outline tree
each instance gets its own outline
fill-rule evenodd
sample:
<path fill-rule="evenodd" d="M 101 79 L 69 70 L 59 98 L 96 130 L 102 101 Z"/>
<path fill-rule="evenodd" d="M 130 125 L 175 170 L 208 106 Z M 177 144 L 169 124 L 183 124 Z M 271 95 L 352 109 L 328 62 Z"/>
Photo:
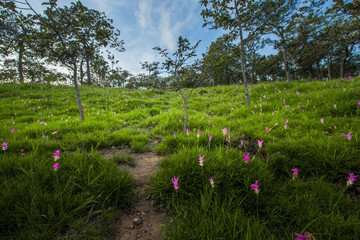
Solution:
<path fill-rule="evenodd" d="M 159 65 L 160 63 L 155 61 L 151 63 L 150 63 L 146 61 L 143 63 L 140 62 L 141 66 L 142 64 L 142 69 L 146 70 L 148 73 L 148 87 L 156 89 L 159 88 L 159 84 L 158 81 L 159 77 L 158 76 L 160 73 L 159 69 Z"/>
<path fill-rule="evenodd" d="M 202 60 L 201 65 L 201 69 L 202 73 L 208 77 L 213 86 L 225 84 L 232 84 L 238 82 L 241 77 L 239 69 L 240 67 L 240 52 L 238 47 L 228 41 L 224 37 L 220 37 L 214 42 L 212 42 L 210 46 L 204 54 Z"/>
<path fill-rule="evenodd" d="M 251 0 L 201 0 L 200 3 L 206 8 L 202 10 L 201 14 L 205 22 L 203 25 L 204 26 L 210 25 L 212 29 L 222 28 L 225 30 L 229 30 L 231 35 L 233 39 L 239 37 L 240 40 L 239 45 L 240 51 L 241 67 L 245 89 L 246 96 L 247 102 L 247 106 L 250 106 L 250 99 L 249 92 L 247 84 L 246 69 L 245 48 L 247 42 L 251 42 L 256 32 L 255 18 L 255 14 L 257 10 L 258 3 Z M 243 32 L 248 30 L 248 37 L 244 38 Z"/>
<path fill-rule="evenodd" d="M 273 44 L 275 48 L 280 50 L 283 54 L 284 66 L 286 74 L 287 81 L 291 81 L 291 75 L 289 67 L 289 56 L 290 40 L 295 33 L 294 30 L 296 26 L 307 14 L 313 10 L 313 7 L 317 7 L 319 5 L 311 2 L 311 6 L 306 4 L 310 1 L 296 0 L 263 0 L 259 6 L 259 13 L 257 16 L 258 25 L 261 26 L 261 35 L 274 34 L 278 39 L 272 39 L 268 38 L 268 42 Z"/>
<path fill-rule="evenodd" d="M 165 58 L 165 60 L 162 65 L 171 75 L 177 89 L 180 93 L 183 100 L 185 115 L 185 119 L 184 126 L 183 130 L 186 131 L 187 127 L 188 120 L 187 107 L 187 101 L 191 95 L 192 91 L 196 88 L 200 81 L 194 84 L 186 98 L 182 90 L 181 82 L 178 76 L 180 71 L 183 69 L 187 60 L 194 56 L 196 56 L 195 51 L 199 44 L 200 40 L 192 46 L 191 45 L 187 38 L 182 38 L 182 36 L 179 36 L 177 44 L 177 49 L 174 53 L 170 55 L 166 49 L 162 49 L 159 47 L 154 47 L 153 49 L 159 52 L 160 55 Z"/>
<path fill-rule="evenodd" d="M 23 83 L 24 81 L 23 65 L 25 56 L 30 50 L 30 46 L 32 43 L 31 37 L 29 37 L 34 30 L 34 23 L 32 17 L 25 17 L 21 12 L 16 10 L 17 6 L 15 5 L 15 1 L 1 1 L 0 4 L 1 7 L 0 12 L 0 53 L 6 57 L 15 52 L 18 54 L 17 66 L 19 79 L 20 83 Z"/>

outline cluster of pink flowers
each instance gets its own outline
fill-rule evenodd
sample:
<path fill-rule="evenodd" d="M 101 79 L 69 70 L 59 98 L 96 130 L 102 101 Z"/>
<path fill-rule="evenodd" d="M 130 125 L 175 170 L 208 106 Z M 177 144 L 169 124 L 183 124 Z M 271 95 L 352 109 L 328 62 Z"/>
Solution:
<path fill-rule="evenodd" d="M 292 173 L 293 179 L 294 179 L 298 177 L 298 172 L 299 172 L 297 168 L 293 168 L 295 169 L 292 169 L 293 173 L 293 175 Z"/>
<path fill-rule="evenodd" d="M 305 232 L 304 235 L 297 233 L 293 233 L 298 236 L 297 237 L 295 240 L 315 240 L 314 236 L 308 232 Z"/>
<path fill-rule="evenodd" d="M 250 186 L 251 188 L 252 189 L 253 189 L 255 194 L 259 194 L 260 192 L 260 190 L 258 184 L 258 180 L 256 180 L 256 182 Z"/>
<path fill-rule="evenodd" d="M 354 173 L 350 173 L 348 179 L 347 184 L 348 186 L 353 184 L 356 180 L 356 179 L 358 176 L 359 175 L 355 176 Z"/>
<path fill-rule="evenodd" d="M 178 182 L 179 178 L 180 177 L 175 177 L 175 175 L 172 179 L 172 184 L 173 182 L 175 190 L 176 192 L 179 188 Z"/>
<path fill-rule="evenodd" d="M 286 119 L 284 126 L 285 129 L 287 129 L 287 127 L 288 119 Z"/>
<path fill-rule="evenodd" d="M 8 147 L 8 143 L 4 142 L 2 144 L 2 149 L 4 152 L 7 148 Z"/>
<path fill-rule="evenodd" d="M 202 166 L 204 165 L 204 159 L 205 155 L 201 156 L 200 154 L 199 156 L 199 165 Z"/>
<path fill-rule="evenodd" d="M 56 150 L 53 157 L 54 157 L 54 160 L 57 161 L 60 157 L 60 150 Z"/>
<path fill-rule="evenodd" d="M 350 133 L 346 135 L 347 134 L 342 133 L 341 137 L 342 136 L 347 137 L 348 140 L 351 140 L 352 136 L 351 137 Z"/>

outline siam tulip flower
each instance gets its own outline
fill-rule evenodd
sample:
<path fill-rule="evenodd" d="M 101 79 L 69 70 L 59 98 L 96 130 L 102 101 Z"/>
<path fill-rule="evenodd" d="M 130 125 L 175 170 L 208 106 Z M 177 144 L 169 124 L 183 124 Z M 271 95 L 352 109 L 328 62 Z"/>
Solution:
<path fill-rule="evenodd" d="M 8 147 L 8 143 L 4 142 L 2 144 L 2 149 L 4 152 L 7 148 Z"/>
<path fill-rule="evenodd" d="M 265 140 L 259 141 L 261 140 L 257 140 L 259 148 L 262 148 L 263 142 Z"/>
<path fill-rule="evenodd" d="M 203 156 L 199 155 L 199 165 L 202 166 L 205 164 L 203 162 L 205 161 L 203 160 L 205 155 Z"/>
<path fill-rule="evenodd" d="M 53 156 L 55 161 L 59 159 L 60 157 L 60 150 L 55 150 L 57 151 L 53 154 L 55 155 Z"/>
<path fill-rule="evenodd" d="M 199 138 L 201 134 L 201 131 L 198 131 L 197 134 L 198 139 Z"/>
<path fill-rule="evenodd" d="M 269 128 L 267 126 L 265 129 L 267 133 L 269 132 Z"/>
<path fill-rule="evenodd" d="M 53 165 L 54 171 L 57 171 L 58 169 L 59 164 L 57 163 Z"/>
<path fill-rule="evenodd" d="M 297 233 L 293 233 L 298 236 L 297 237 L 295 240 L 315 240 L 314 236 L 308 232 L 305 232 L 304 235 Z"/>
<path fill-rule="evenodd" d="M 350 133 L 346 135 L 347 134 L 342 133 L 342 135 L 340 135 L 348 138 L 348 140 L 351 140 L 352 136 L 351 137 Z"/>
<path fill-rule="evenodd" d="M 260 190 L 258 184 L 258 180 L 254 183 L 256 184 L 253 184 L 250 186 L 254 191 L 255 194 L 259 194 L 260 192 Z"/>
<path fill-rule="evenodd" d="M 187 128 L 186 133 L 189 137 L 190 132 L 189 128 L 188 130 Z"/>
<path fill-rule="evenodd" d="M 213 186 L 214 188 L 214 180 L 212 176 L 209 180 L 212 188 Z"/>
<path fill-rule="evenodd" d="M 176 192 L 179 188 L 178 182 L 179 178 L 179 177 L 176 178 L 175 176 L 173 179 L 172 177 L 172 182 L 174 185 L 175 190 Z"/>
<path fill-rule="evenodd" d="M 249 153 L 246 154 L 248 155 L 244 155 L 243 153 L 244 160 L 246 164 L 247 163 L 250 161 L 249 157 Z"/>
<path fill-rule="evenodd" d="M 288 119 L 286 119 L 284 126 L 285 129 L 287 129 L 287 127 Z"/>
<path fill-rule="evenodd" d="M 226 135 L 228 131 L 227 128 L 223 128 L 225 129 L 222 129 L 222 132 L 225 137 L 225 133 Z"/>
<path fill-rule="evenodd" d="M 210 135 L 209 136 L 209 141 L 211 141 L 213 137 Z"/>
<path fill-rule="evenodd" d="M 354 173 L 350 173 L 348 178 L 347 185 L 348 186 L 353 184 L 356 180 L 356 178 L 359 176 L 355 176 Z"/>
<path fill-rule="evenodd" d="M 293 169 L 292 170 L 293 172 L 292 177 L 293 175 L 293 180 L 298 177 L 298 172 L 299 172 L 297 168 Z"/>

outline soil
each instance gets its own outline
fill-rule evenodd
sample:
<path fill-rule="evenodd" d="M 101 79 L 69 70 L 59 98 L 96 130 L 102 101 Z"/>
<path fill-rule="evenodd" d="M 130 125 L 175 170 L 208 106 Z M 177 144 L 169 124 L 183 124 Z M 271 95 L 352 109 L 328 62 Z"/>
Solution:
<path fill-rule="evenodd" d="M 160 158 L 151 152 L 144 153 L 130 153 L 134 157 L 136 165 L 133 167 L 126 165 L 119 165 L 119 167 L 130 172 L 136 181 L 137 191 L 134 204 L 133 204 L 132 208 L 125 212 L 122 212 L 116 224 L 115 232 L 111 240 L 159 240 L 163 239 L 162 234 L 162 227 L 165 223 L 169 222 L 169 218 L 166 213 L 162 211 L 155 205 L 153 203 L 147 190 L 146 185 L 150 183 L 150 176 L 156 172 Z M 102 150 L 102 154 L 107 158 L 111 158 L 116 155 L 119 154 L 129 153 L 128 151 L 112 149 L 113 150 Z"/>

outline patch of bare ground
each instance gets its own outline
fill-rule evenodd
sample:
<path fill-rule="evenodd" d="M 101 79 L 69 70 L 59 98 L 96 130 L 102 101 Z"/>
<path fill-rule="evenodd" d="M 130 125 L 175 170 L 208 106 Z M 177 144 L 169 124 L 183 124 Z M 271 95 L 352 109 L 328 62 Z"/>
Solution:
<path fill-rule="evenodd" d="M 168 216 L 155 205 L 153 203 L 147 190 L 146 185 L 150 183 L 150 176 L 154 174 L 157 170 L 160 158 L 151 152 L 139 153 L 131 153 L 125 149 L 126 150 L 119 150 L 114 149 L 110 150 L 102 150 L 102 155 L 107 158 L 111 158 L 118 154 L 130 153 L 135 160 L 135 166 L 133 167 L 123 164 L 118 167 L 128 171 L 132 174 L 136 182 L 137 188 L 136 196 L 132 208 L 125 212 L 121 213 L 117 221 L 116 228 L 113 237 L 109 238 L 112 240 L 158 240 L 162 239 L 162 225 L 168 222 L 169 220 Z"/>

